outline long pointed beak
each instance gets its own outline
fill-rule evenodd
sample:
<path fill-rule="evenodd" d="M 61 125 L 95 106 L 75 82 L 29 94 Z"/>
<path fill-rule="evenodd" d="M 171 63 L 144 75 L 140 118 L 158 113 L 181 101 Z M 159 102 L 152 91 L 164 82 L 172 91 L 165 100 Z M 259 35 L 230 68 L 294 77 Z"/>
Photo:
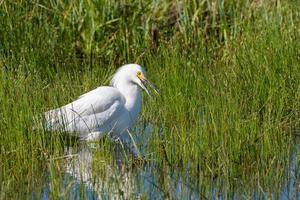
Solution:
<path fill-rule="evenodd" d="M 156 94 L 157 93 L 159 96 L 160 94 L 160 93 L 156 86 L 153 84 L 148 80 L 144 77 L 139 79 L 141 80 L 143 86 L 142 88 L 144 89 L 150 98 L 152 98 L 152 96 L 148 89 L 145 87 L 148 86 L 154 90 Z"/>
<path fill-rule="evenodd" d="M 160 95 L 160 93 L 157 87 L 148 80 L 149 79 L 144 78 L 144 80 L 142 80 L 142 82 L 148 84 L 156 93 L 156 94 Z"/>

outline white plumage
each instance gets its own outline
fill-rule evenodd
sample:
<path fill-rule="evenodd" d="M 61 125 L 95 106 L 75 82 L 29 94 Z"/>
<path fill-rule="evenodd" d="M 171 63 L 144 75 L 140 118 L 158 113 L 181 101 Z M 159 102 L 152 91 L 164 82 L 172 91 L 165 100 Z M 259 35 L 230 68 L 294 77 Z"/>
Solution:
<path fill-rule="evenodd" d="M 132 125 L 138 117 L 141 109 L 141 96 L 140 87 L 146 91 L 149 96 L 151 96 L 145 85 L 146 83 L 158 93 L 156 87 L 149 82 L 146 78 L 144 69 L 140 66 L 136 64 L 128 64 L 119 68 L 112 78 L 110 86 L 102 86 L 84 94 L 74 101 L 62 107 L 49 111 L 45 113 L 46 123 L 46 129 L 52 131 L 59 131 L 66 132 L 70 134 L 78 136 L 84 140 L 94 140 L 100 138 L 109 132 L 119 135 L 132 126 Z"/>

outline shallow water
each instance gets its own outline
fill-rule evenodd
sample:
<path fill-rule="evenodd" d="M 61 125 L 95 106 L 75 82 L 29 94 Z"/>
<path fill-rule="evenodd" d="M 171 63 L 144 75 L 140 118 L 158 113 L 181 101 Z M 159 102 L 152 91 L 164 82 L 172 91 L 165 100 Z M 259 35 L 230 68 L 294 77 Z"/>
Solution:
<path fill-rule="evenodd" d="M 300 185 L 299 179 L 300 175 L 299 164 L 298 159 L 300 146 L 295 146 L 295 150 L 290 161 L 290 166 L 285 171 L 285 175 L 283 178 L 283 183 L 279 188 L 272 185 L 268 188 L 263 189 L 259 186 L 251 191 L 244 191 L 240 188 L 236 191 L 228 191 L 228 187 L 222 183 L 225 181 L 220 178 L 213 179 L 209 182 L 206 181 L 201 183 L 201 177 L 190 177 L 188 170 L 172 170 L 168 167 L 161 169 L 154 162 L 139 164 L 132 167 L 128 162 L 128 156 L 132 156 L 138 158 L 146 152 L 148 140 L 151 136 L 152 125 L 148 125 L 142 136 L 133 133 L 132 137 L 122 138 L 123 145 L 117 142 L 112 152 L 114 154 L 115 164 L 111 164 L 99 161 L 94 162 L 94 155 L 97 150 L 97 146 L 92 144 L 82 144 L 75 148 L 66 146 L 65 151 L 66 156 L 63 162 L 63 170 L 60 182 L 61 194 L 61 199 L 160 199 L 228 199 L 226 198 L 241 199 L 299 199 L 300 195 L 299 189 Z M 52 199 L 50 179 L 45 182 L 41 199 Z M 123 149 L 125 144 L 128 150 L 125 156 Z M 132 138 L 137 144 L 132 144 Z M 196 184 L 193 180 L 198 180 Z"/>
<path fill-rule="evenodd" d="M 79 199 L 82 197 L 89 199 L 109 199 L 113 198 L 136 199 L 147 197 L 158 199 L 162 199 L 168 197 L 171 199 L 177 199 L 182 197 L 186 197 L 183 199 L 198 199 L 199 197 L 198 193 L 192 186 L 184 182 L 182 175 L 173 174 L 167 170 L 163 171 L 159 169 L 153 164 L 148 164 L 128 169 L 125 162 L 121 161 L 115 166 L 110 166 L 105 164 L 100 167 L 104 169 L 104 175 L 100 175 L 101 179 L 97 177 L 97 172 L 93 172 L 93 156 L 89 147 L 86 146 L 79 150 L 73 158 L 67 158 L 65 164 L 65 172 L 61 183 L 62 191 L 66 192 L 65 197 L 69 197 L 73 199 Z M 43 199 L 51 199 L 50 192 L 50 185 L 46 182 L 42 200 Z M 73 149 L 69 149 L 68 152 L 74 155 Z M 169 192 L 165 192 L 167 186 Z M 165 196 L 170 194 L 173 196 Z"/>

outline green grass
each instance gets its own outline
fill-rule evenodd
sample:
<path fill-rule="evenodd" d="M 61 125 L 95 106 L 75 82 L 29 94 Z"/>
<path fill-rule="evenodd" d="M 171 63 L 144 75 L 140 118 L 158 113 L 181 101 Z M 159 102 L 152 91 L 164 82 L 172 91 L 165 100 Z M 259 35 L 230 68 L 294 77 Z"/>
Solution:
<path fill-rule="evenodd" d="M 229 198 L 235 190 L 247 194 L 258 188 L 269 194 L 282 187 L 284 175 L 288 166 L 299 128 L 300 104 L 300 11 L 297 1 L 252 1 L 248 0 L 236 1 L 209 0 L 203 1 L 169 1 L 165 0 L 151 1 L 109 1 L 103 0 L 63 1 L 59 0 L 47 1 L 19 1 L 14 2 L 0 1 L 0 190 L 0 199 L 31 198 L 33 191 L 38 198 L 43 188 L 43 182 L 49 178 L 52 198 L 59 198 L 60 194 L 63 165 L 60 161 L 49 161 L 63 155 L 65 146 L 68 140 L 57 133 L 50 134 L 41 130 L 33 131 L 35 116 L 45 111 L 72 101 L 81 94 L 100 85 L 108 84 L 110 77 L 121 64 L 136 62 L 146 67 L 148 78 L 160 88 L 162 95 L 153 101 L 144 98 L 141 122 L 150 122 L 155 126 L 147 152 L 147 158 L 160 170 L 167 168 L 172 173 L 179 171 L 182 177 L 187 169 L 189 173 L 188 178 L 204 196 L 209 197 L 211 187 L 219 187 Z M 105 139 L 99 143 L 96 153 L 95 170 L 102 170 L 103 162 L 115 166 L 114 156 L 110 154 L 112 143 Z M 163 183 L 165 193 L 167 197 L 168 189 L 167 183 Z M 99 172 L 99 178 L 103 177 L 106 172 Z M 212 179 L 222 180 L 213 185 Z M 43 174 L 46 170 L 50 174 Z"/>

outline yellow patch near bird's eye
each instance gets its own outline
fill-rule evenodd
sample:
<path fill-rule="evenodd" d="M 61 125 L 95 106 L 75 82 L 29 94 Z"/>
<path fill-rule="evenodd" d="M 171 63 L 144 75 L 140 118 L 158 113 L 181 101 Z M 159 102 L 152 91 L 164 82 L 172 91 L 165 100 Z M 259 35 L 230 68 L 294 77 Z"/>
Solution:
<path fill-rule="evenodd" d="M 139 72 L 137 72 L 137 76 L 138 78 L 142 78 L 142 74 L 139 70 Z"/>

